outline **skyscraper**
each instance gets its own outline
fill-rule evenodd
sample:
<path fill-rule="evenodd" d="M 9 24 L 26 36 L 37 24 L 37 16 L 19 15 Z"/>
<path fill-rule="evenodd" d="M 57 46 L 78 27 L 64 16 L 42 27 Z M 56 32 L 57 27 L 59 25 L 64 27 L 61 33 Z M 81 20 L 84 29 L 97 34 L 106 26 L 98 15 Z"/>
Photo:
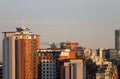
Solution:
<path fill-rule="evenodd" d="M 115 30 L 115 49 L 120 49 L 120 28 L 119 30 Z"/>
<path fill-rule="evenodd" d="M 32 34 L 30 31 L 30 29 L 26 28 L 15 28 L 18 30 L 15 32 L 2 32 L 4 33 L 3 44 L 3 67 L 4 65 L 3 70 L 3 79 L 38 79 L 38 66 L 37 68 L 38 62 L 38 56 L 36 50 L 38 49 L 40 44 L 39 43 L 39 38 L 40 36 L 36 34 Z"/>

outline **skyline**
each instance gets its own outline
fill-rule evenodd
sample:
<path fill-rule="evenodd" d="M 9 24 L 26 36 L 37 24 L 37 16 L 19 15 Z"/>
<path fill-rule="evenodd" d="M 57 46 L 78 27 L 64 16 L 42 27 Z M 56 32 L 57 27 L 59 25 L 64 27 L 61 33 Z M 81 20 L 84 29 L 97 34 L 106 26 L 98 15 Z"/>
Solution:
<path fill-rule="evenodd" d="M 100 48 L 114 48 L 114 30 L 119 29 L 120 11 L 120 1 L 116 0 L 105 0 L 107 1 L 102 0 L 98 1 L 94 0 L 90 1 L 86 0 L 77 0 L 71 1 L 73 0 L 66 1 L 62 0 L 58 1 L 52 0 L 49 1 L 49 0 L 44 1 L 40 0 L 32 1 L 34 0 L 25 0 L 27 1 L 21 0 L 22 1 L 12 0 L 13 1 L 3 0 L 5 1 L 0 1 L 0 12 L 1 10 L 0 17 L 0 32 L 7 31 L 15 31 L 15 28 L 18 27 L 22 27 L 24 21 L 24 26 L 30 28 L 33 33 L 36 33 L 40 35 L 41 42 L 52 42 L 71 41 L 75 41 L 80 43 L 80 46 L 88 47 L 93 49 Z M 0 34 L 0 37 L 2 37 L 2 34 Z M 0 42 L 2 39 L 3 38 L 0 38 Z M 0 48 L 1 50 L 1 45 Z"/>
<path fill-rule="evenodd" d="M 29 28 L 16 28 L 16 31 L 6 32 L 2 32 L 4 33 L 3 44 L 3 65 L 1 62 L 1 76 L 3 73 L 3 79 L 17 79 L 15 78 L 22 79 L 24 78 L 27 79 L 69 79 L 67 78 L 74 79 L 86 79 L 97 78 L 95 79 L 107 78 L 118 79 L 119 75 L 120 67 L 119 69 L 120 64 L 119 62 L 120 60 L 119 51 L 120 53 L 119 48 L 113 49 L 97 49 L 96 53 L 94 52 L 89 48 L 79 47 L 79 43 L 75 42 L 63 42 L 59 45 L 61 45 L 59 49 L 54 46 L 55 45 L 51 45 L 51 48 L 42 49 L 38 49 L 40 48 L 39 41 L 40 43 L 39 37 L 41 37 L 37 34 L 32 34 Z M 120 37 L 118 33 L 119 33 L 120 29 L 119 31 L 118 29 L 115 37 L 119 38 Z M 120 40 L 118 38 L 117 40 L 118 44 Z"/>

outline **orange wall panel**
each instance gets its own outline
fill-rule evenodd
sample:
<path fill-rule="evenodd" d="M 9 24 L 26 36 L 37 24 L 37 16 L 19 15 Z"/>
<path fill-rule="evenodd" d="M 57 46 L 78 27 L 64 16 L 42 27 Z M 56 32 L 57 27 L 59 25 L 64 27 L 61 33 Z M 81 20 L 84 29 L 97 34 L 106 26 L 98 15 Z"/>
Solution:
<path fill-rule="evenodd" d="M 20 42 L 20 78 L 23 79 L 24 79 L 24 73 L 25 75 L 24 70 L 24 63 L 25 65 L 24 60 L 24 40 L 21 39 Z"/>
<path fill-rule="evenodd" d="M 69 58 L 72 59 L 76 59 L 76 53 L 74 52 L 70 52 L 69 54 Z"/>

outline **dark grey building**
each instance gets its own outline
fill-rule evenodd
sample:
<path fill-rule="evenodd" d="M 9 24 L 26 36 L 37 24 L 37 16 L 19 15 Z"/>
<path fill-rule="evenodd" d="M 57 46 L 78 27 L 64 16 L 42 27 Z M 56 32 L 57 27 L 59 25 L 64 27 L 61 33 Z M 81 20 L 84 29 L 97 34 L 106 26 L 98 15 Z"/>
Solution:
<path fill-rule="evenodd" d="M 120 28 L 119 30 L 115 30 L 115 49 L 120 49 Z"/>
<path fill-rule="evenodd" d="M 3 65 L 0 61 L 0 79 L 3 79 Z"/>

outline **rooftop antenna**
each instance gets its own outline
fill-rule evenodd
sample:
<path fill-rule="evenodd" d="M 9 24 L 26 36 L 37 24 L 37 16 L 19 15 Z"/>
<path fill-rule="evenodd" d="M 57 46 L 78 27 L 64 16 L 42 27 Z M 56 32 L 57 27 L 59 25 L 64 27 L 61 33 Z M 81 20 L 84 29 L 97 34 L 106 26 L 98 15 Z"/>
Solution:
<path fill-rule="evenodd" d="M 23 20 L 22 23 L 22 29 L 25 29 L 25 25 Z"/>

